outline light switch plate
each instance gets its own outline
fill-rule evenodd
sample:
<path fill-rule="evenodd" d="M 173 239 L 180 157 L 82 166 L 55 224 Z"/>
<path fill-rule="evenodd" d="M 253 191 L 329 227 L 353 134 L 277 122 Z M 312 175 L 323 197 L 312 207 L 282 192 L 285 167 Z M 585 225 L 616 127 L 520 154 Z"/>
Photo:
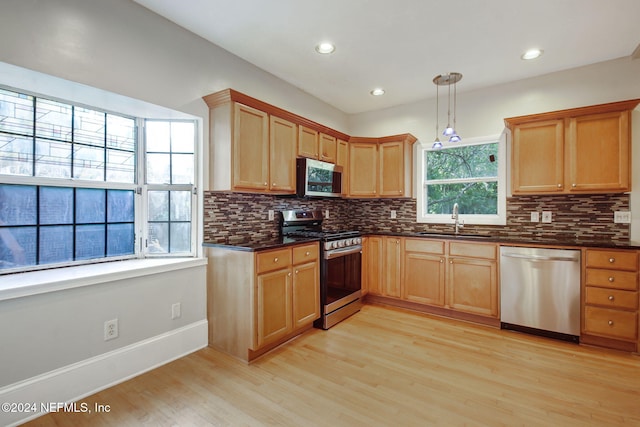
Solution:
<path fill-rule="evenodd" d="M 614 223 L 620 223 L 627 224 L 631 223 L 631 212 L 629 211 L 614 211 Z"/>
<path fill-rule="evenodd" d="M 397 218 L 397 214 L 396 210 L 391 210 L 390 217 L 391 219 L 395 219 Z"/>
<path fill-rule="evenodd" d="M 543 211 L 542 214 L 542 223 L 551 223 L 552 221 L 552 212 L 550 211 Z"/>
<path fill-rule="evenodd" d="M 539 212 L 535 211 L 530 213 L 530 222 L 536 222 L 536 223 L 540 221 L 540 217 Z"/>

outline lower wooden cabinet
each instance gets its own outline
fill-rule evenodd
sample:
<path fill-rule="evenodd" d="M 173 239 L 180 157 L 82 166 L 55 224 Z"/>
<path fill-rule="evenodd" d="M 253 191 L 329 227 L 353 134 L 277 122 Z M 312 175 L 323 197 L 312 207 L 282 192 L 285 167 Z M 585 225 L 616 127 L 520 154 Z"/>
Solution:
<path fill-rule="evenodd" d="M 499 304 L 497 264 L 497 245 L 493 243 L 464 242 L 421 238 L 383 237 L 369 237 L 367 239 L 380 239 L 380 243 L 373 250 L 371 242 L 365 252 L 369 293 L 377 301 L 428 311 L 436 310 L 437 314 L 442 314 L 471 319 L 492 319 L 486 323 L 497 325 L 499 321 Z M 379 271 L 370 272 L 376 266 L 381 266 Z"/>
<path fill-rule="evenodd" d="M 583 269 L 582 302 L 583 308 L 581 342 L 611 348 L 630 351 L 638 351 L 639 329 L 638 252 L 628 250 L 585 249 L 583 253 Z"/>
<path fill-rule="evenodd" d="M 229 249 L 222 247 L 207 247 L 208 265 L 207 288 L 209 332 L 209 345 L 248 362 L 312 326 L 313 321 L 320 317 L 319 260 L 319 244 L 314 242 L 276 249 L 256 252 Z"/>

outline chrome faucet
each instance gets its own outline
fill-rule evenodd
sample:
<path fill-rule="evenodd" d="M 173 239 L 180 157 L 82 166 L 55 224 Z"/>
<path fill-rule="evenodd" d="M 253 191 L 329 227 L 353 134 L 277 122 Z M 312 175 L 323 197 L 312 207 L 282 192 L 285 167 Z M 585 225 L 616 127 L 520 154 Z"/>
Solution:
<path fill-rule="evenodd" d="M 452 214 L 451 218 L 454 219 L 455 233 L 455 234 L 459 234 L 459 229 L 464 227 L 464 223 L 463 221 L 459 219 L 459 207 L 458 203 L 454 203 L 453 208 Z"/>

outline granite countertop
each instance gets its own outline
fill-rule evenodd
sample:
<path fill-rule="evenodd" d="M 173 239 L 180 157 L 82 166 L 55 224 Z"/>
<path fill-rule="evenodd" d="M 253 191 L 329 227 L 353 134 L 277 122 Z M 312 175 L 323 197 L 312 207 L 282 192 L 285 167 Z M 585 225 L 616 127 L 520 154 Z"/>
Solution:
<path fill-rule="evenodd" d="M 215 247 L 241 251 L 258 251 L 282 248 L 287 246 L 319 241 L 319 238 L 299 237 L 281 237 L 283 236 L 271 237 L 258 236 L 254 237 L 243 237 L 239 238 L 229 237 L 226 242 L 204 242 L 203 247 Z"/>
<path fill-rule="evenodd" d="M 568 235 L 548 235 L 536 236 L 532 235 L 510 236 L 497 236 L 461 233 L 457 235 L 445 233 L 429 232 L 401 232 L 379 231 L 375 232 L 365 232 L 362 236 L 388 236 L 445 239 L 460 241 L 486 242 L 508 245 L 543 246 L 554 247 L 584 247 L 640 250 L 640 242 L 634 241 L 616 241 L 583 237 L 576 237 Z M 243 251 L 258 251 L 274 249 L 310 242 L 315 242 L 320 240 L 319 238 L 297 237 L 284 237 L 280 236 L 272 237 L 257 236 L 253 237 L 240 237 L 236 238 L 232 237 L 227 238 L 225 242 L 204 242 L 203 247 L 217 247 Z"/>

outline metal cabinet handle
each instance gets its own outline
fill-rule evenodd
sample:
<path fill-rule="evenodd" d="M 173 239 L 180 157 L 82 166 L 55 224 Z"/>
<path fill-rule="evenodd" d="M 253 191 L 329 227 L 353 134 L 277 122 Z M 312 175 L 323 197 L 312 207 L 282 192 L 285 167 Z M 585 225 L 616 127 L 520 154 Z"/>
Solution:
<path fill-rule="evenodd" d="M 558 189 L 559 188 L 562 188 L 562 184 L 558 183 L 560 184 L 557 184 Z"/>
<path fill-rule="evenodd" d="M 611 320 L 609 320 L 608 323 L 609 326 L 613 326 L 614 324 L 615 323 Z"/>
<path fill-rule="evenodd" d="M 290 276 L 292 275 L 290 271 L 288 274 L 288 277 L 292 277 Z"/>
<path fill-rule="evenodd" d="M 443 263 L 445 261 L 442 259 L 440 259 L 440 263 Z"/>
<path fill-rule="evenodd" d="M 310 254 L 310 253 L 308 250 L 305 254 L 305 256 L 309 256 Z"/>
<path fill-rule="evenodd" d="M 264 185 L 266 186 L 269 184 L 266 182 L 264 182 Z"/>
<path fill-rule="evenodd" d="M 615 258 L 614 257 L 610 257 L 612 258 L 608 258 L 610 259 L 608 260 L 610 263 L 614 263 L 615 262 Z"/>
<path fill-rule="evenodd" d="M 577 184 L 573 183 L 572 186 L 573 188 L 577 187 Z"/>
<path fill-rule="evenodd" d="M 276 263 L 279 261 L 278 257 L 275 257 L 273 262 Z"/>
<path fill-rule="evenodd" d="M 295 274 L 298 274 L 299 272 L 299 270 L 297 270 L 296 269 Z"/>
<path fill-rule="evenodd" d="M 611 294 L 608 298 L 609 301 L 613 301 L 614 300 L 614 296 L 612 295 Z"/>
<path fill-rule="evenodd" d="M 612 276 L 611 275 L 608 279 L 609 282 L 614 282 L 614 277 Z"/>

